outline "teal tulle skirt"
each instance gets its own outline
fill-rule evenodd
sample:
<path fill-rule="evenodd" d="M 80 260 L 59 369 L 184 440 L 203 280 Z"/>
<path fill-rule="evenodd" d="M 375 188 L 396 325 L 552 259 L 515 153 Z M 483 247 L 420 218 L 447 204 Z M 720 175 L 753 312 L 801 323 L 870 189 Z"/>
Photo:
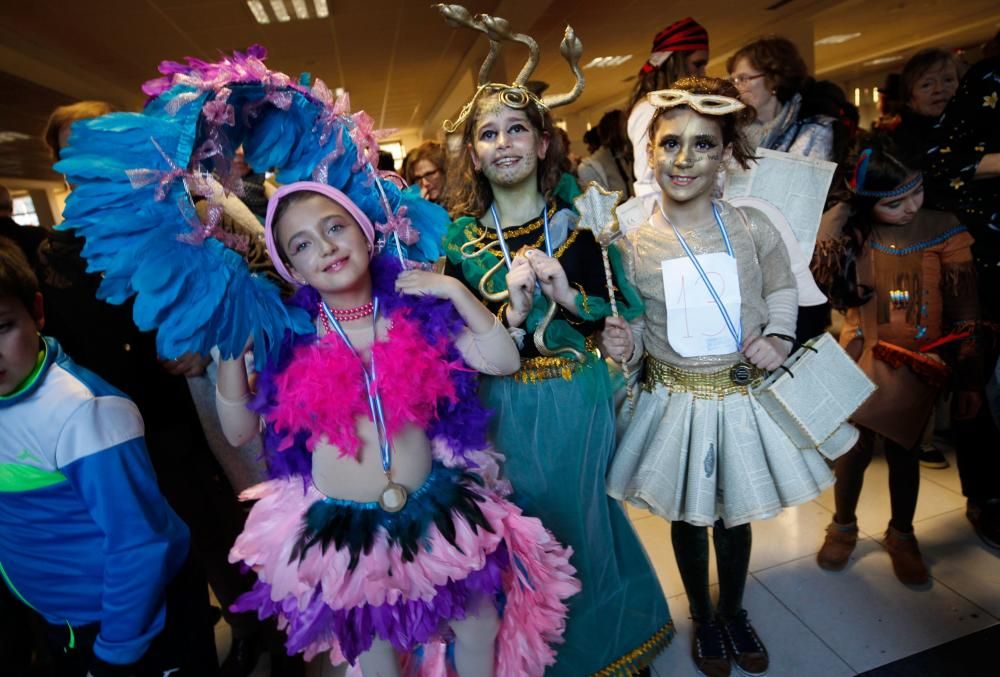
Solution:
<path fill-rule="evenodd" d="M 621 504 L 606 495 L 605 476 L 616 444 L 611 382 L 604 362 L 593 360 L 567 380 L 559 377 L 527 384 L 508 377 L 489 377 L 481 381 L 481 393 L 486 405 L 494 411 L 492 432 L 495 445 L 506 457 L 505 474 L 514 487 L 513 501 L 529 515 L 538 517 L 560 542 L 573 548 L 571 560 L 584 589 L 570 600 L 565 643 L 558 648 L 556 665 L 545 674 L 572 677 L 633 674 L 650 663 L 669 642 L 674 632 L 666 600 L 655 572 Z"/>

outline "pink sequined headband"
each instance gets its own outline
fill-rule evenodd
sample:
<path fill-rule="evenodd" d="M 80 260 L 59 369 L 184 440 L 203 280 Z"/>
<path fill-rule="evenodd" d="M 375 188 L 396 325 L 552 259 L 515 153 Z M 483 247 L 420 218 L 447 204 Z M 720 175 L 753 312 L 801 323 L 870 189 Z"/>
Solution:
<path fill-rule="evenodd" d="M 285 280 L 297 286 L 301 286 L 300 282 L 293 277 L 282 260 L 274 233 L 274 215 L 280 201 L 285 197 L 296 192 L 307 191 L 320 194 L 330 199 L 345 209 L 357 222 L 371 246 L 369 252 L 369 258 L 374 257 L 375 243 L 375 229 L 370 220 L 360 208 L 345 194 L 339 190 L 324 183 L 308 181 L 301 181 L 281 186 L 269 200 L 266 211 L 265 228 L 265 240 L 269 255 L 276 271 Z"/>

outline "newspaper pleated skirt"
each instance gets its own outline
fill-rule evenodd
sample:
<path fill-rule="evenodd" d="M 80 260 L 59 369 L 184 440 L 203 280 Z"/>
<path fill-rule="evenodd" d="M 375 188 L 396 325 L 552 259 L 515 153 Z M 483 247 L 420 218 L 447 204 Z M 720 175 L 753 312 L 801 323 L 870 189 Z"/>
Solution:
<path fill-rule="evenodd" d="M 745 388 L 718 397 L 707 397 L 657 384 L 640 389 L 633 416 L 622 437 L 607 478 L 608 493 L 671 521 L 684 521 L 697 526 L 712 526 L 719 517 L 727 527 L 775 516 L 782 508 L 810 501 L 833 483 L 835 478 L 817 449 L 800 449 Z M 835 457 L 852 446 L 858 435 L 848 424 L 842 434 L 836 434 L 830 439 L 843 449 L 824 449 L 825 455 Z"/>

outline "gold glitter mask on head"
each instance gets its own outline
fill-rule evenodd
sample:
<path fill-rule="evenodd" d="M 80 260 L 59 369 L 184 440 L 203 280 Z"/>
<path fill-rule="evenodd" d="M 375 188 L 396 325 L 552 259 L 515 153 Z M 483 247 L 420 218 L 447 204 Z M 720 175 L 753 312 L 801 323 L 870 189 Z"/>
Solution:
<path fill-rule="evenodd" d="M 719 116 L 735 112 L 744 109 L 745 105 L 737 99 L 725 96 L 708 94 L 709 95 L 695 94 L 685 90 L 673 89 L 651 91 L 647 96 L 647 101 L 656 108 L 669 108 L 686 105 L 701 114 Z"/>
<path fill-rule="evenodd" d="M 450 26 L 470 28 L 487 35 L 491 44 L 490 50 L 480 70 L 478 88 L 470 101 L 463 106 L 458 117 L 454 121 L 446 120 L 443 125 L 445 131 L 451 135 L 469 118 L 484 91 L 496 92 L 501 103 L 513 109 L 523 109 L 533 102 L 541 112 L 571 103 L 581 96 L 584 86 L 584 78 L 579 66 L 579 60 L 582 55 L 582 44 L 571 27 L 567 26 L 560 47 L 560 53 L 569 64 L 576 79 L 573 89 L 566 93 L 539 97 L 526 89 L 525 84 L 538 64 L 540 52 L 537 41 L 527 35 L 513 32 L 505 19 L 484 14 L 473 16 L 464 6 L 453 4 L 437 4 L 436 8 Z M 503 41 L 519 42 L 529 48 L 529 58 L 512 84 L 493 83 L 489 81 L 489 73 L 497 58 Z"/>

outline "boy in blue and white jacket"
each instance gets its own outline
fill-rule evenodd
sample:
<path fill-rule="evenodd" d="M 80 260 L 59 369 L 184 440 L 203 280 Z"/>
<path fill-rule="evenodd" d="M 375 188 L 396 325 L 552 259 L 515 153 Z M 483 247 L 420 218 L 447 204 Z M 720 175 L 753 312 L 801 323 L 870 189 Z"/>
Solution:
<path fill-rule="evenodd" d="M 61 674 L 124 674 L 171 671 L 173 656 L 140 669 L 138 665 L 165 627 L 167 587 L 188 560 L 189 530 L 162 498 L 145 446 L 142 420 L 133 402 L 94 374 L 76 365 L 53 339 L 38 334 L 44 322 L 41 293 L 24 257 L 7 241 L 0 239 L 0 576 L 16 597 L 40 614 L 49 625 L 48 637 L 65 639 L 66 646 L 50 646 Z"/>

